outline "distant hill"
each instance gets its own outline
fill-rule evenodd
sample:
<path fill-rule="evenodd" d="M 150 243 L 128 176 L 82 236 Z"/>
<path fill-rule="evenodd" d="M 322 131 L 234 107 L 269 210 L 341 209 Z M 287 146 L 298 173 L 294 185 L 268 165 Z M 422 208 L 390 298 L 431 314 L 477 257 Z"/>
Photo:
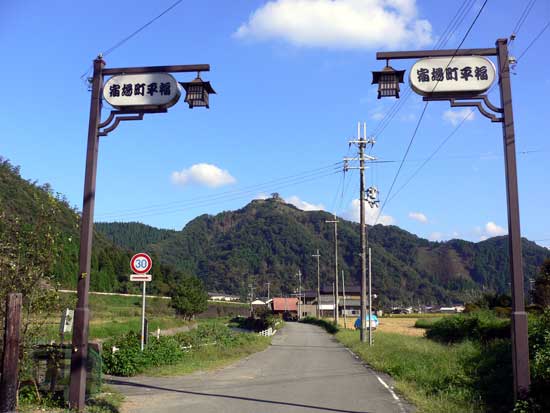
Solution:
<path fill-rule="evenodd" d="M 271 198 L 266 200 L 255 200 L 241 209 L 221 213 L 214 216 L 202 215 L 189 222 L 182 231 L 159 230 L 136 223 L 103 223 L 96 228 L 121 247 L 128 248 L 138 245 L 154 252 L 163 263 L 176 268 L 183 273 L 193 273 L 202 278 L 208 289 L 244 295 L 249 283 L 253 283 L 260 294 L 269 280 L 273 292 L 291 293 L 297 286 L 296 272 L 301 269 L 305 288 L 316 286 L 317 273 L 316 260 L 311 256 L 319 248 L 321 256 L 321 283 L 330 285 L 334 279 L 334 259 L 333 226 L 324 222 L 334 217 L 323 211 L 302 211 L 278 198 Z M 438 304 L 461 301 L 471 293 L 482 289 L 508 293 L 508 254 L 506 237 L 498 237 L 477 243 L 460 240 L 444 242 L 431 242 L 394 226 L 377 225 L 368 228 L 369 244 L 372 249 L 373 287 L 380 295 L 382 303 L 414 303 L 418 302 Z M 340 218 L 339 229 L 339 263 L 345 274 L 348 285 L 358 285 L 360 278 L 359 241 L 359 225 Z M 526 279 L 534 277 L 544 259 L 550 256 L 550 251 L 524 239 L 523 244 L 524 266 Z"/>

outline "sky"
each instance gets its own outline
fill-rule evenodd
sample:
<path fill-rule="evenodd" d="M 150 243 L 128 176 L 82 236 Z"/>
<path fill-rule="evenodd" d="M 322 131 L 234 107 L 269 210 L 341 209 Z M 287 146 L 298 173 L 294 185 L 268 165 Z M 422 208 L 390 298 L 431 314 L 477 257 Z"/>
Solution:
<path fill-rule="evenodd" d="M 414 60 L 392 60 L 393 68 L 406 71 L 401 100 L 377 98 L 377 87 L 371 84 L 373 70 L 381 70 L 386 62 L 375 60 L 376 51 L 456 48 L 465 37 L 462 48 L 494 47 L 496 39 L 509 37 L 516 30 L 510 53 L 518 59 L 512 77 L 522 235 L 550 248 L 550 194 L 548 190 L 550 143 L 544 122 L 550 114 L 546 99 L 550 91 L 549 29 L 533 42 L 550 20 L 550 1 L 536 1 L 524 19 L 520 18 L 532 0 L 489 0 L 466 37 L 466 33 L 484 2 L 479 0 L 270 0 L 184 0 L 114 50 L 108 50 L 174 4 L 175 0 L 148 2 L 98 0 L 92 4 L 63 0 L 21 2 L 5 0 L 0 4 L 0 37 L 3 59 L 0 76 L 4 80 L 0 105 L 0 155 L 20 167 L 23 178 L 51 184 L 55 192 L 63 193 L 71 204 L 81 209 L 90 96 L 86 82 L 93 59 L 102 51 L 107 68 L 183 64 L 211 64 L 211 71 L 200 73 L 218 92 L 210 97 L 210 108 L 189 109 L 182 99 L 165 114 L 147 114 L 142 121 L 124 122 L 106 137 L 100 138 L 95 221 L 137 221 L 161 228 L 180 229 L 196 216 L 241 208 L 252 200 L 278 192 L 285 200 L 304 210 L 323 209 L 348 219 L 358 220 L 359 171 L 342 172 L 342 158 L 358 155 L 347 141 L 357 137 L 357 122 L 366 122 L 367 136 L 377 141 L 367 152 L 378 159 L 366 172 L 367 186 L 377 186 L 382 208 L 368 210 L 367 223 L 393 224 L 435 242 L 455 238 L 478 241 L 507 232 L 506 196 L 501 126 L 466 108 L 450 108 L 448 102 L 430 102 L 419 125 L 424 104 L 420 95 L 408 92 L 408 75 Z M 418 130 L 391 192 L 390 188 L 417 125 Z M 192 81 L 194 73 L 174 74 L 179 81 Z M 489 94 L 492 103 L 500 104 L 497 86 Z M 101 118 L 106 119 L 111 108 L 105 102 Z"/>

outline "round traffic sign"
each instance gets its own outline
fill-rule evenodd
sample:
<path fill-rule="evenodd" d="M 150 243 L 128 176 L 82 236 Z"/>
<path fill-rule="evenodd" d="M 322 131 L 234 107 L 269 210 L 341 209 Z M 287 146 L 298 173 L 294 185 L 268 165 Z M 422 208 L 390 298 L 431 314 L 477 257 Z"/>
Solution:
<path fill-rule="evenodd" d="M 152 260 L 148 254 L 144 253 L 139 253 L 134 255 L 131 259 L 130 264 L 132 271 L 137 274 L 144 274 L 148 273 L 152 266 Z"/>

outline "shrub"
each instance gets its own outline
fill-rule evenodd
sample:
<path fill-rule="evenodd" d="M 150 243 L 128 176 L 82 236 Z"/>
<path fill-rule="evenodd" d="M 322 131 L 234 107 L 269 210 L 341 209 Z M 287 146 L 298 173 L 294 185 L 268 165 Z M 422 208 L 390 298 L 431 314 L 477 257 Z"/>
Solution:
<path fill-rule="evenodd" d="M 304 323 L 317 325 L 324 328 L 328 333 L 332 334 L 336 334 L 339 330 L 338 326 L 332 322 L 327 321 L 323 319 L 319 319 L 314 317 L 305 317 L 300 320 L 300 322 Z"/>
<path fill-rule="evenodd" d="M 491 311 L 480 311 L 475 313 L 446 317 L 435 322 L 426 332 L 426 337 L 440 342 L 449 343 L 459 342 L 468 339 L 476 340 L 485 342 L 491 340 L 510 337 L 510 320 L 497 318 Z"/>
<path fill-rule="evenodd" d="M 418 319 L 415 323 L 414 327 L 417 328 L 429 329 L 433 327 L 434 323 L 440 320 L 442 318 L 425 318 L 421 319 Z"/>

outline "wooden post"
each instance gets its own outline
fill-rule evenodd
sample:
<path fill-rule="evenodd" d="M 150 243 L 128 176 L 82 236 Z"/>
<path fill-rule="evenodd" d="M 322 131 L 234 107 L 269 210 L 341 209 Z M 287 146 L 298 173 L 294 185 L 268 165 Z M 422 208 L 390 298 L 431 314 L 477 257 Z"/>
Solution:
<path fill-rule="evenodd" d="M 0 413 L 14 412 L 16 408 L 16 399 L 18 384 L 18 370 L 21 318 L 22 294 L 18 293 L 12 293 L 7 296 L 6 305 L 3 355 L 2 364 L 2 377 L 0 383 Z"/>

